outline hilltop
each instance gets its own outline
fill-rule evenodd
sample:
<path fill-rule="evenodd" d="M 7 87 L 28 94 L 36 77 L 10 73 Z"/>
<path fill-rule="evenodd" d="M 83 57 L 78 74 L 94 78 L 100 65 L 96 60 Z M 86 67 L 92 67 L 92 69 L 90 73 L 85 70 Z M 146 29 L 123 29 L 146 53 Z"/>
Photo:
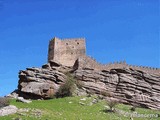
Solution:
<path fill-rule="evenodd" d="M 12 95 L 15 93 L 19 96 L 29 99 L 47 99 L 51 98 L 55 96 L 59 90 L 66 82 L 69 77 L 68 73 L 75 79 L 74 82 L 76 89 L 75 94 L 79 96 L 82 95 L 92 94 L 96 94 L 104 96 L 107 98 L 113 98 L 117 99 L 121 103 L 123 103 L 142 107 L 147 108 L 160 110 L 160 69 L 156 68 L 143 67 L 137 66 L 133 66 L 129 65 L 124 62 L 116 63 L 107 65 L 103 65 L 98 63 L 92 58 L 86 55 L 85 39 L 66 39 L 62 40 L 55 38 L 50 41 L 49 45 L 48 56 L 48 63 L 43 65 L 39 68 L 32 67 L 25 70 L 21 70 L 19 73 L 19 77 L 18 88 Z"/>

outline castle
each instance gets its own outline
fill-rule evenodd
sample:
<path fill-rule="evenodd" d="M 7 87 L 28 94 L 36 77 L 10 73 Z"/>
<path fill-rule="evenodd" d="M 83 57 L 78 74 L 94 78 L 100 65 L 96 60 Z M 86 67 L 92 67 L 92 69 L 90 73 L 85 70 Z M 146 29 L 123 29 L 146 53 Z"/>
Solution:
<path fill-rule="evenodd" d="M 160 70 L 159 68 L 155 68 L 140 66 L 127 65 L 125 61 L 111 63 L 109 64 L 103 64 L 99 63 L 93 58 L 86 55 L 86 43 L 84 38 L 80 38 L 64 39 L 60 39 L 55 37 L 49 42 L 48 57 L 48 62 L 52 60 L 65 66 L 68 66 L 73 67 L 78 65 L 79 68 L 90 68 L 104 70 L 109 70 L 115 68 L 123 68 L 128 67 L 133 69 L 142 70 L 146 71 L 151 73 L 160 74 Z"/>

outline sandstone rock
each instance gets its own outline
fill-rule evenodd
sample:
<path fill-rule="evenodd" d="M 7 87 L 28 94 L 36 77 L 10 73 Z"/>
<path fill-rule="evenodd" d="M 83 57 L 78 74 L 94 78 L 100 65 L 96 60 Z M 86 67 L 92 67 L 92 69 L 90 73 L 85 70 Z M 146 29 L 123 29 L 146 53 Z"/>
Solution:
<path fill-rule="evenodd" d="M 158 85 L 152 85 L 152 88 L 158 91 L 160 91 L 160 86 Z"/>
<path fill-rule="evenodd" d="M 52 66 L 56 67 L 60 67 L 61 65 L 61 64 L 52 60 L 49 61 L 51 67 L 54 67 Z"/>
<path fill-rule="evenodd" d="M 27 98 L 38 99 L 45 98 L 45 99 L 53 97 L 53 96 L 57 91 L 60 85 L 61 84 L 66 81 L 67 76 L 61 72 L 57 71 L 59 70 L 55 70 L 48 68 L 27 68 L 25 71 L 23 70 L 19 72 L 19 80 L 18 89 L 20 96 L 25 97 L 23 98 Z"/>
<path fill-rule="evenodd" d="M 93 99 L 92 102 L 94 104 L 98 103 L 98 99 Z"/>
<path fill-rule="evenodd" d="M 19 102 L 27 103 L 31 103 L 32 101 L 24 99 L 23 97 L 18 97 L 16 101 Z"/>
<path fill-rule="evenodd" d="M 83 106 L 85 105 L 85 103 L 81 102 L 78 103 Z"/>
<path fill-rule="evenodd" d="M 123 103 L 132 104 L 137 104 L 137 105 L 149 108 L 156 109 L 160 109 L 158 100 L 160 95 L 159 91 L 160 86 L 159 85 L 160 78 L 156 75 L 154 75 L 147 73 L 147 74 L 143 71 L 136 70 L 130 69 L 125 69 L 113 69 L 109 72 L 104 70 L 97 72 L 95 70 L 91 72 L 87 73 L 89 72 L 81 70 L 76 70 L 76 75 L 77 79 L 81 79 L 81 80 L 85 81 L 84 87 L 88 90 L 100 95 L 101 91 L 105 91 L 112 94 L 113 97 L 120 99 Z M 157 83 L 159 84 L 152 84 L 154 83 L 158 82 Z M 149 79 L 152 82 L 148 82 Z M 155 103 L 153 104 L 152 100 Z M 154 104 L 158 104 L 156 105 L 158 106 L 154 105 Z M 153 95 L 152 96 L 152 97 L 149 96 Z M 153 78 L 153 82 L 152 80 Z"/>
<path fill-rule="evenodd" d="M 86 101 L 86 98 L 81 98 L 83 99 L 79 99 L 82 101 Z"/>
<path fill-rule="evenodd" d="M 11 98 L 15 98 L 15 100 L 18 96 L 18 90 L 17 89 L 15 90 L 11 93 L 5 96 L 6 97 Z"/>
<path fill-rule="evenodd" d="M 11 105 L 4 107 L 0 109 L 0 116 L 5 116 L 11 114 L 15 114 L 18 110 L 19 109 L 15 106 Z"/>
<path fill-rule="evenodd" d="M 49 63 L 42 65 L 42 68 L 47 69 L 51 69 L 51 67 Z"/>

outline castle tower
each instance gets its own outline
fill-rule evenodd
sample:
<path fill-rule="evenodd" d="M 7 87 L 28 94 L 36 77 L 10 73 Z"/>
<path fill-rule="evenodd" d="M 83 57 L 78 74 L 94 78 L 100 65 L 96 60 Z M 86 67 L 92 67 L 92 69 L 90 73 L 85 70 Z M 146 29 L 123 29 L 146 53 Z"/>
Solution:
<path fill-rule="evenodd" d="M 52 60 L 66 66 L 73 66 L 76 60 L 80 57 L 86 55 L 86 48 L 85 39 L 83 38 L 66 39 L 62 39 L 62 40 L 58 38 L 56 38 L 56 37 L 52 39 L 49 43 L 48 58 L 48 63 L 51 59 Z"/>

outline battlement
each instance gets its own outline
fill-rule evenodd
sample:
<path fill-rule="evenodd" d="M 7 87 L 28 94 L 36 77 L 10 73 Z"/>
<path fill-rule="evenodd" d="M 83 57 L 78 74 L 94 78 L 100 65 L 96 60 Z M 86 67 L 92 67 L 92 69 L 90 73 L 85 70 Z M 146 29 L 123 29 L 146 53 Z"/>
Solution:
<path fill-rule="evenodd" d="M 93 58 L 89 56 L 84 56 L 80 58 L 79 57 L 78 61 L 75 61 L 79 63 L 74 63 L 79 65 L 78 67 L 81 69 L 88 68 L 98 70 L 106 70 L 108 71 L 112 69 L 125 68 L 129 68 L 137 70 L 139 70 L 154 74 L 160 74 L 160 69 L 158 68 L 156 68 L 144 66 L 130 65 L 128 64 L 124 61 L 119 61 L 111 63 L 106 64 L 102 64 L 98 62 Z"/>
<path fill-rule="evenodd" d="M 64 43 L 65 42 L 68 41 L 73 41 L 71 42 L 76 41 L 85 41 L 85 38 L 64 38 L 66 39 L 61 39 Z M 55 39 L 58 39 L 58 38 L 55 37 Z M 60 40 L 60 39 L 59 39 L 59 40 Z"/>

